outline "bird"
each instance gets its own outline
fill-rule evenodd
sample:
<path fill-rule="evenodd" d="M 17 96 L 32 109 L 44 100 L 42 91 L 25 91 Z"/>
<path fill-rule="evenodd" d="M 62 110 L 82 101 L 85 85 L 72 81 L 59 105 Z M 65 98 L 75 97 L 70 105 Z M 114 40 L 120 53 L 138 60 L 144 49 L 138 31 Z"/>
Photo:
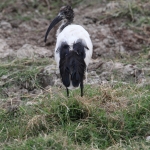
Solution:
<path fill-rule="evenodd" d="M 60 26 L 57 31 L 56 36 L 57 40 L 56 41 L 55 51 L 54 53 L 55 59 L 57 66 L 59 69 L 62 82 L 66 88 L 68 98 L 69 96 L 69 89 L 74 89 L 79 87 L 80 85 L 81 93 L 81 97 L 83 96 L 83 92 L 84 84 L 83 86 L 84 75 L 86 78 L 86 82 L 87 80 L 87 68 L 91 60 L 92 55 L 93 51 L 93 46 L 89 33 L 80 25 L 73 24 L 74 16 L 74 12 L 71 6 L 67 5 L 60 8 L 60 10 L 58 14 L 53 20 L 50 24 L 46 32 L 44 41 L 46 42 L 47 40 L 48 35 L 51 30 L 58 22 L 62 21 L 61 25 Z"/>

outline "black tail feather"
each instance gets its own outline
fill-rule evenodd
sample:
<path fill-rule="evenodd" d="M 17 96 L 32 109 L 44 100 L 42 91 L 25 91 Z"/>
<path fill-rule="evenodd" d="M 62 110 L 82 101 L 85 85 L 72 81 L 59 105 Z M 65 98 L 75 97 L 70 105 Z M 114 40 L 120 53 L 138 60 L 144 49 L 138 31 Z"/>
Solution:
<path fill-rule="evenodd" d="M 75 56 L 76 60 L 75 58 L 74 63 L 72 62 L 71 66 L 70 64 L 72 71 L 71 76 L 72 84 L 74 87 L 78 87 L 80 83 L 83 79 L 85 70 L 85 66 L 86 66 L 84 61 L 81 57 L 76 54 L 75 53 L 76 58 Z"/>
<path fill-rule="evenodd" d="M 70 85 L 70 76 L 69 78 L 70 75 L 68 70 L 66 69 L 64 69 L 63 74 L 61 70 L 61 73 L 62 81 L 65 86 L 65 87 L 69 87 Z"/>
<path fill-rule="evenodd" d="M 59 62 L 60 73 L 62 80 L 63 84 L 67 87 L 66 88 L 70 86 L 70 82 L 72 82 L 72 84 L 74 87 L 78 87 L 80 84 L 81 92 L 81 96 L 83 96 L 83 80 L 86 67 L 85 60 L 84 62 L 85 54 L 84 45 L 80 42 L 76 43 L 74 43 L 73 47 L 73 51 L 69 51 L 69 45 L 66 44 L 68 43 L 62 43 L 62 44 L 59 49 L 60 53 L 60 64 Z M 68 92 L 67 93 L 68 95 Z"/>
<path fill-rule="evenodd" d="M 74 87 L 78 87 L 80 82 L 80 78 L 79 73 L 75 73 L 71 75 L 72 84 Z"/>
<path fill-rule="evenodd" d="M 65 42 L 64 41 L 58 49 L 59 54 L 60 52 L 60 63 L 59 67 L 60 69 L 60 73 L 62 80 L 63 84 L 67 87 L 71 86 L 70 85 L 70 79 L 69 78 L 70 74 L 68 65 L 66 65 L 66 60 L 65 62 L 66 58 L 66 57 L 69 53 L 69 45 Z"/>
<path fill-rule="evenodd" d="M 89 49 L 86 44 L 84 40 L 80 39 L 79 39 L 76 41 L 77 42 L 73 44 L 73 49 L 80 57 L 84 59 L 86 55 L 85 51 L 85 47 L 88 51 Z"/>

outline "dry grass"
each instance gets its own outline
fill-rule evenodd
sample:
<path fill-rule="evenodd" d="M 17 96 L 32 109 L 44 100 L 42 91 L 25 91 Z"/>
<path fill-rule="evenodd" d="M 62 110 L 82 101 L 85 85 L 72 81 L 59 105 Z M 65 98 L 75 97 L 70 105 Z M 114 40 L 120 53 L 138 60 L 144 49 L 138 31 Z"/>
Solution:
<path fill-rule="evenodd" d="M 35 131 L 40 129 L 41 127 L 44 128 L 48 129 L 48 127 L 47 122 L 45 117 L 47 116 L 43 115 L 35 115 L 34 117 L 29 120 L 27 126 L 27 130 L 30 130 L 28 131 L 33 130 L 31 131 L 35 130 Z"/>
<path fill-rule="evenodd" d="M 6 81 L 0 88 L 1 97 L 7 99 L 7 95 L 3 94 L 3 88 L 11 88 L 15 87 L 15 83 L 21 84 L 22 83 L 29 83 L 28 88 L 32 87 L 38 89 L 38 93 L 34 94 L 29 93 L 21 95 L 19 99 L 15 98 L 1 102 L 0 115 L 0 146 L 3 150 L 42 149 L 56 149 L 87 150 L 97 150 L 101 149 L 116 150 L 128 150 L 133 149 L 138 150 L 143 149 L 150 150 L 149 142 L 146 142 L 146 136 L 149 135 L 150 129 L 150 102 L 149 85 L 139 87 L 135 84 L 131 83 L 124 85 L 118 81 L 117 83 L 112 83 L 105 85 L 92 86 L 86 85 L 84 89 L 85 93 L 83 97 L 78 96 L 80 92 L 79 90 L 71 91 L 69 99 L 66 96 L 66 92 L 64 88 L 52 87 L 42 88 L 38 82 L 37 75 L 40 69 L 51 63 L 47 60 L 41 59 L 43 60 L 14 60 L 13 62 L 2 64 L 0 66 L 0 74 L 8 77 Z M 125 17 L 129 18 L 130 27 L 144 33 L 144 35 L 149 35 L 149 30 L 147 21 L 149 20 L 149 16 L 147 14 L 146 9 L 142 10 L 149 4 L 149 1 L 130 1 L 126 2 L 125 0 L 120 1 L 116 0 L 119 4 L 119 7 L 114 7 L 104 15 L 104 19 L 108 17 L 116 18 Z M 141 16 L 145 15 L 144 20 L 136 21 L 137 14 Z M 143 59 L 147 59 L 146 54 Z M 144 37 L 137 37 L 140 39 Z"/>
<path fill-rule="evenodd" d="M 119 110 L 126 109 L 127 106 L 129 102 L 129 99 L 123 96 L 122 96 L 121 92 L 122 94 L 122 89 L 115 89 L 109 85 L 105 86 L 99 86 L 98 89 L 98 93 L 100 94 L 96 94 L 98 95 L 92 97 L 92 98 L 85 96 L 84 97 L 76 96 L 75 98 L 84 104 L 87 108 L 92 106 L 93 107 L 98 107 L 105 110 L 105 111 L 109 113 L 109 112 L 113 112 Z"/>

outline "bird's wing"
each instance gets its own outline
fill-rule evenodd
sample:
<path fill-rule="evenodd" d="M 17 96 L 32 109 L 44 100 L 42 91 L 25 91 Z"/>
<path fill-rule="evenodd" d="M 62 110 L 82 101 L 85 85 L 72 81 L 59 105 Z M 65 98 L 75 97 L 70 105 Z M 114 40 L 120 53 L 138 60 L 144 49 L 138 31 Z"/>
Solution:
<path fill-rule="evenodd" d="M 71 48 L 70 50 L 73 50 L 72 45 L 79 39 L 83 39 L 85 42 L 89 50 L 86 50 L 86 55 L 85 59 L 84 59 L 87 66 L 90 62 L 90 60 L 92 56 L 93 51 L 93 47 L 90 37 L 88 33 L 82 26 L 78 25 L 69 25 L 58 35 L 55 49 L 55 59 L 58 66 L 59 64 L 60 58 L 59 53 L 56 53 L 56 52 L 58 48 L 61 44 L 63 42 L 67 42 L 68 44 Z"/>

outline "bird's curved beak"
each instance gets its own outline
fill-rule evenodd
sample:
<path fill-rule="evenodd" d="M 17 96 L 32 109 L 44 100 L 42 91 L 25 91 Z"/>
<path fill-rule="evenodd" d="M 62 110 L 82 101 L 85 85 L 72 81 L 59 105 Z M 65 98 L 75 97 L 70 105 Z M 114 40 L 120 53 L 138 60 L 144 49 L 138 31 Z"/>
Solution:
<path fill-rule="evenodd" d="M 47 38 L 48 35 L 51 29 L 59 22 L 64 18 L 60 15 L 58 15 L 58 16 L 54 18 L 54 19 L 51 23 L 46 32 L 44 41 L 46 42 Z"/>

